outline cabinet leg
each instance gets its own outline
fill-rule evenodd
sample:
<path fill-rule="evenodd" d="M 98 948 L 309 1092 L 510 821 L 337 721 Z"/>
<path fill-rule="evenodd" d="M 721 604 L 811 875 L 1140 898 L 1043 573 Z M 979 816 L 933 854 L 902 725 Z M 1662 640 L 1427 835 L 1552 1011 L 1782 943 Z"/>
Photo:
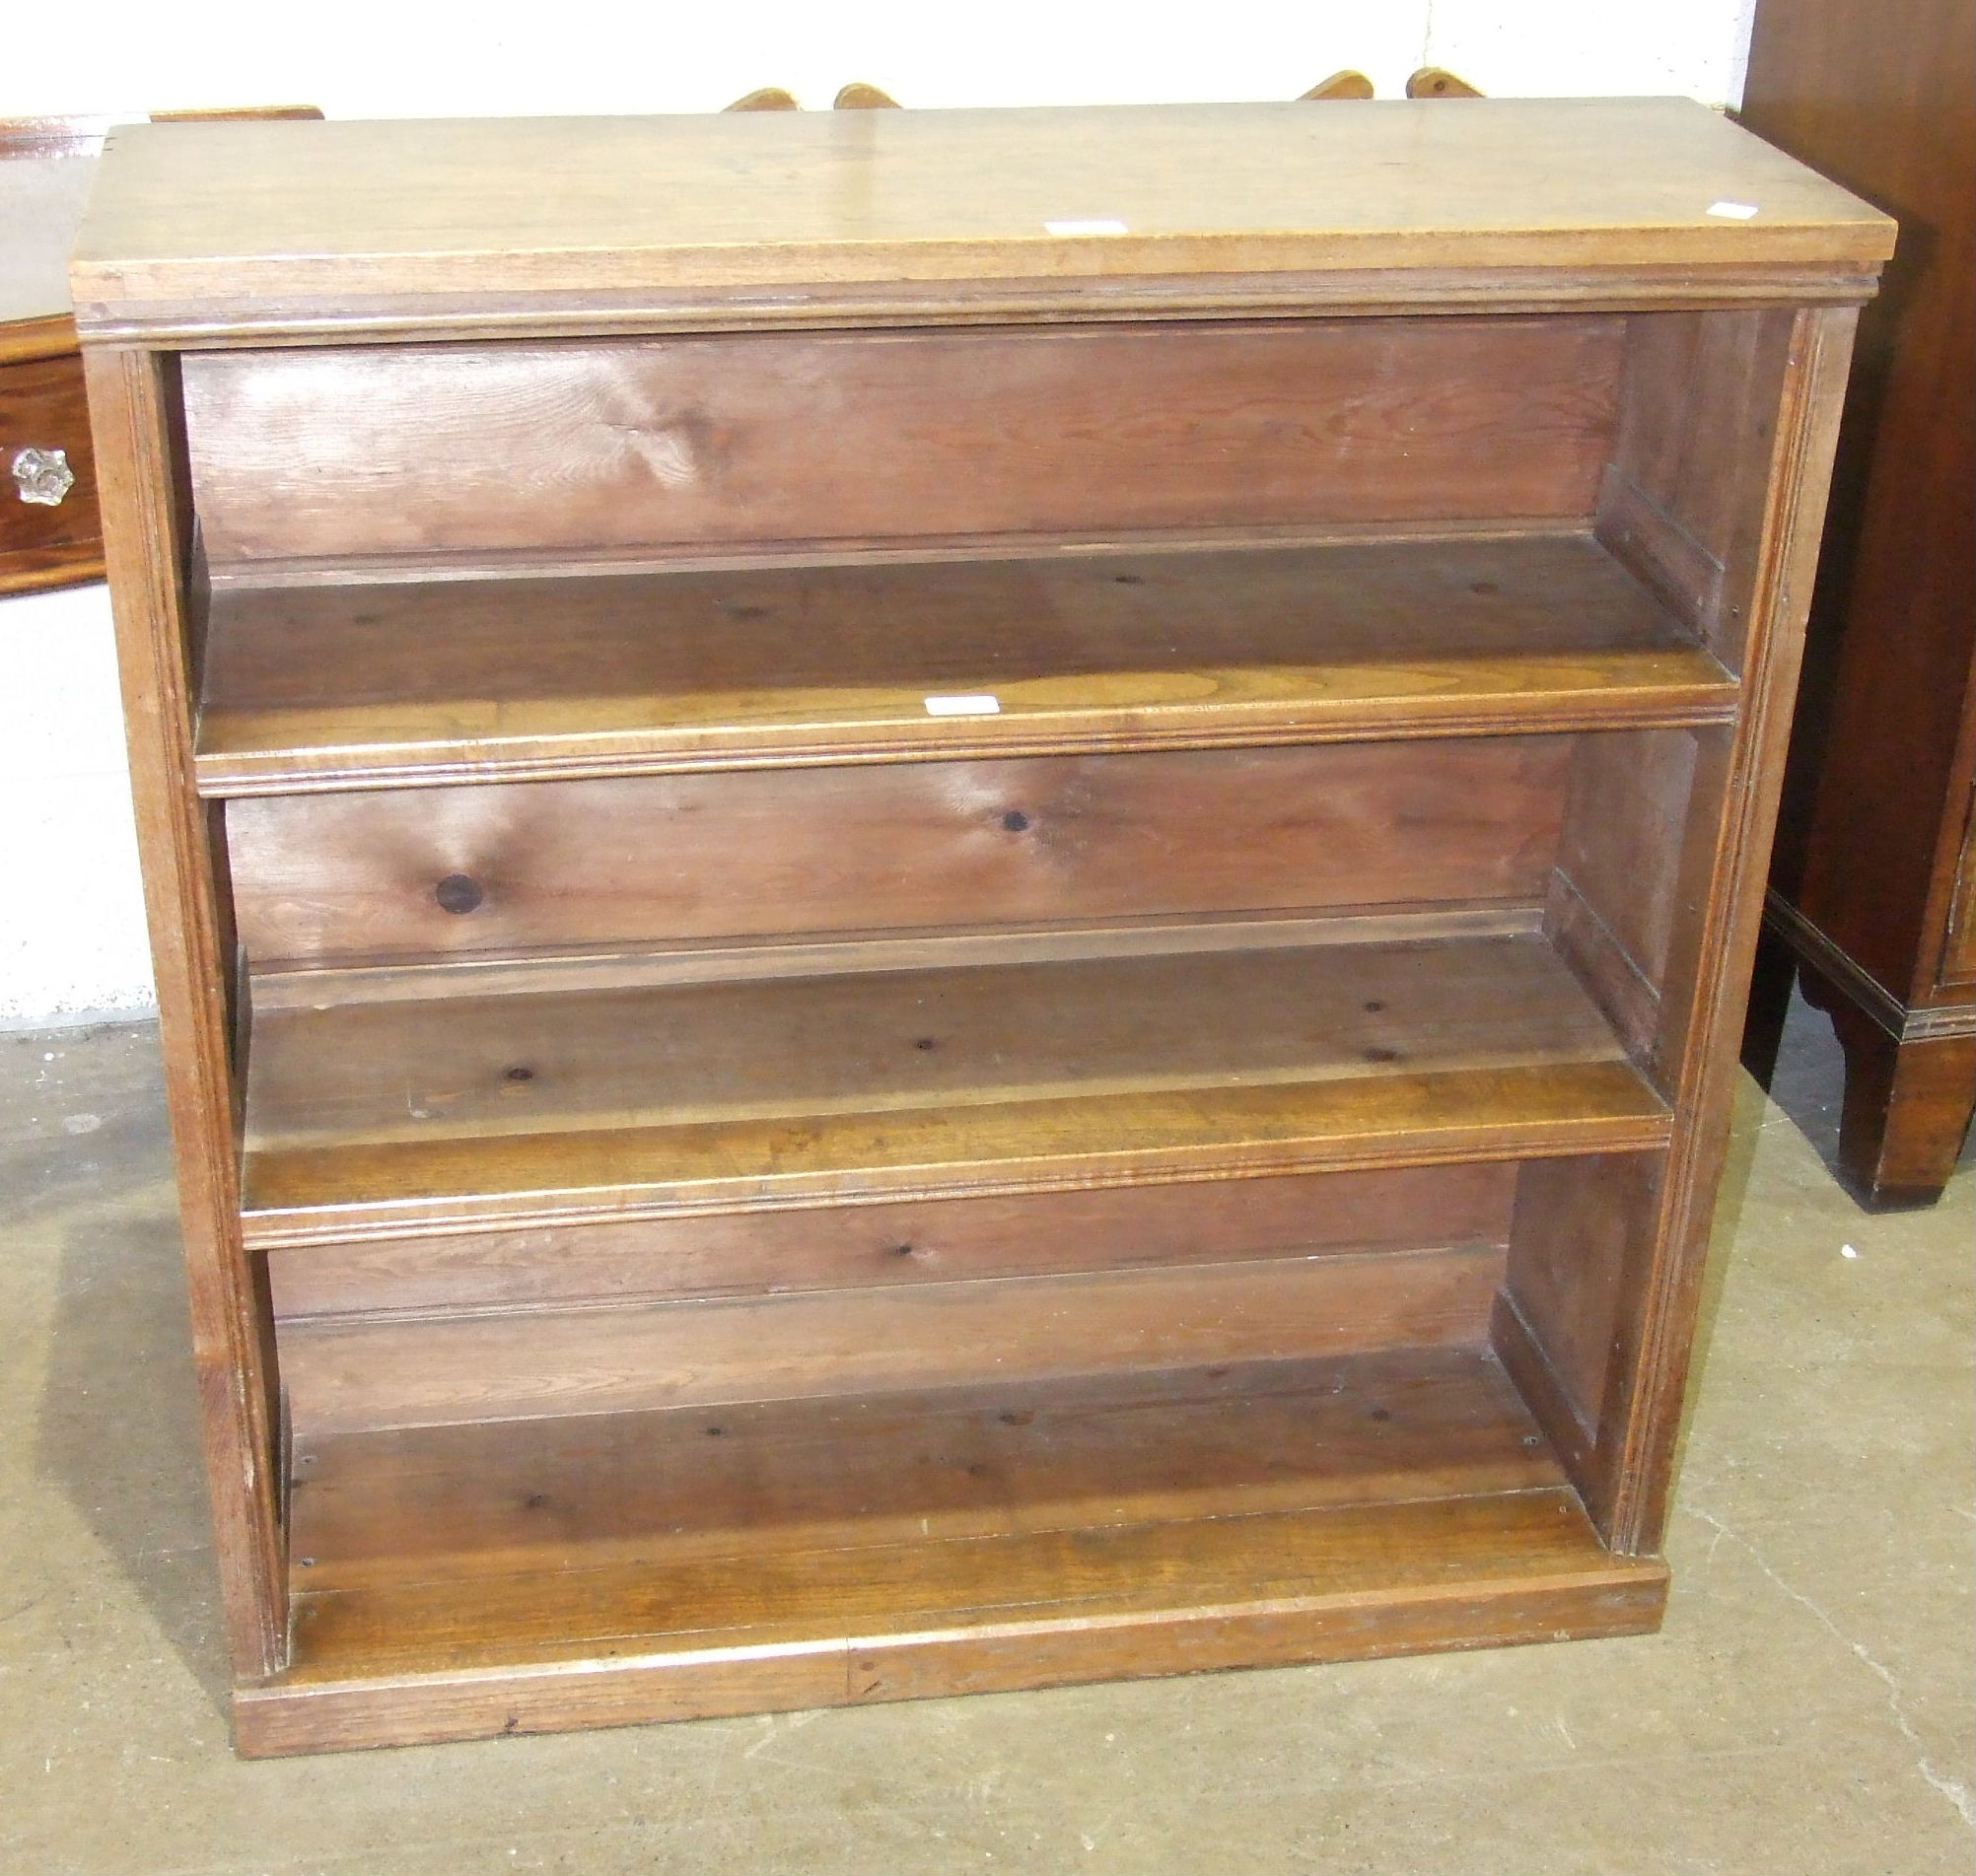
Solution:
<path fill-rule="evenodd" d="M 1748 1072 L 1766 1090 L 1771 1085 L 1798 968 L 1796 952 L 1766 922 L 1760 930 L 1743 1033 L 1741 1061 Z"/>
<path fill-rule="evenodd" d="M 1976 1035 L 1899 1042 L 1807 966 L 1802 970 L 1806 998 L 1830 1014 L 1845 1056 L 1846 1076 L 1839 1147 L 1840 1172 L 1857 1198 L 1870 1210 L 1882 1211 L 1931 1205 L 1939 1199 L 1956 1163 L 1976 1100 Z"/>

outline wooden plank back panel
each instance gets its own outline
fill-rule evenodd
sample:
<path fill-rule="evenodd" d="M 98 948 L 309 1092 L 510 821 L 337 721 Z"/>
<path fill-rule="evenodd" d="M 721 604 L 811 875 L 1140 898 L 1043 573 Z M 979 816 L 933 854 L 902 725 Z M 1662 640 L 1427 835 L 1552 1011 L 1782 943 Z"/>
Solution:
<path fill-rule="evenodd" d="M 297 1437 L 372 1428 L 620 1412 L 663 1407 L 851 1395 L 896 1389 L 1237 1361 L 1338 1355 L 1383 1349 L 1482 1345 L 1504 1267 L 1499 1248 L 1473 1247 L 1355 1257 L 1317 1257 L 676 1302 L 641 1307 L 284 1325 L 280 1338 L 282 1369 Z"/>
<path fill-rule="evenodd" d="M 781 934 L 1335 906 L 1539 898 L 1556 849 L 1571 738 L 1526 738 L 1131 754 L 574 781 L 249 799 L 228 804 L 228 830 L 241 938 L 255 964 L 313 963 Z"/>
<path fill-rule="evenodd" d="M 271 1249 L 267 1260 L 277 1315 L 285 1320 L 397 1312 L 530 1307 L 910 1284 L 1280 1256 L 1506 1242 L 1517 1167 L 1507 1161 L 1375 1171 L 667 1219 L 614 1221 Z"/>
<path fill-rule="evenodd" d="M 1281 324 L 674 337 L 662 339 L 192 354 L 184 366 L 187 430 L 205 543 L 215 565 L 299 559 L 648 553 L 674 546 L 1340 522 L 1589 516 L 1614 422 L 1622 321 L 1600 318 L 1351 320 Z"/>

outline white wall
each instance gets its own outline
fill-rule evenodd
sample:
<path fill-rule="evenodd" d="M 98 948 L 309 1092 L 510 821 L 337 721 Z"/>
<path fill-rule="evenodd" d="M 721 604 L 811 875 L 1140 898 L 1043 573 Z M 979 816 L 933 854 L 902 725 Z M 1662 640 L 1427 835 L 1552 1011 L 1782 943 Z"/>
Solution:
<path fill-rule="evenodd" d="M 152 994 L 106 598 L 100 585 L 0 601 L 0 1027 L 35 1027 L 149 1008 Z"/>
<path fill-rule="evenodd" d="M 875 82 L 908 104 L 923 106 L 1287 98 L 1342 66 L 1366 70 L 1382 96 L 1398 96 L 1409 71 L 1432 62 L 1500 95 L 1684 94 L 1721 105 L 1739 97 L 1751 0 L 1226 0 L 1198 10 L 1062 0 L 1011 0 L 965 12 L 931 0 L 843 0 L 835 7 L 768 0 L 727 6 L 520 1 L 344 0 L 332 9 L 292 7 L 281 0 L 101 0 L 85 14 L 52 3 L 10 8 L 0 74 L 0 116 L 305 102 L 338 117 L 714 109 L 754 87 L 779 83 L 819 107 L 850 78 Z M 150 998 L 105 600 L 101 589 L 0 601 L 0 1027 L 35 1026 L 146 1007 Z"/>

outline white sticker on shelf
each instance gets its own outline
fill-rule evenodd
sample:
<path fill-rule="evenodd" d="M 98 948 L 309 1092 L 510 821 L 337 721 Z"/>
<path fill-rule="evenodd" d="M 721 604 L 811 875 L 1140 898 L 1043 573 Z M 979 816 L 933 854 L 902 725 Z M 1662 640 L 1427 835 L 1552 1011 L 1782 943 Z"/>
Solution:
<path fill-rule="evenodd" d="M 1755 217 L 1759 212 L 1758 205 L 1719 199 L 1707 209 L 1706 214 L 1721 218 L 1745 221 Z"/>
<path fill-rule="evenodd" d="M 946 695 L 925 697 L 923 705 L 930 716 L 983 716 L 1000 714 L 1001 708 L 998 698 L 992 695 Z"/>
<path fill-rule="evenodd" d="M 1061 237 L 1095 236 L 1119 236 L 1129 233 L 1127 224 L 1119 219 L 1065 219 L 1044 221 L 1043 227 L 1048 235 Z"/>

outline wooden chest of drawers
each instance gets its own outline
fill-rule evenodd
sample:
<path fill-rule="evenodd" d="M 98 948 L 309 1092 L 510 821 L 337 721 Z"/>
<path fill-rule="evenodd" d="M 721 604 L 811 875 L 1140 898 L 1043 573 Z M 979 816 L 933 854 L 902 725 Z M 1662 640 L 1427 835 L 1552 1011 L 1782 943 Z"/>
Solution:
<path fill-rule="evenodd" d="M 143 822 L 243 1751 L 272 1753 L 1645 1630 L 1660 1619 L 1659 1534 L 1812 555 L 1852 325 L 1892 234 L 1885 220 L 1697 106 L 1657 103 L 1193 107 L 440 124 L 185 126 L 116 134 L 76 266 Z"/>
<path fill-rule="evenodd" d="M 1955 1167 L 1976 1107 L 1976 28 L 1967 0 L 1937 0 L 1890 16 L 1864 0 L 1763 0 L 1756 13 L 1743 119 L 1763 135 L 1898 215 L 1902 251 L 1864 320 L 1834 479 L 1835 496 L 1809 630 L 1802 696 L 1789 762 L 1745 1049 L 1747 1066 L 1769 1080 L 1794 981 L 1831 1016 L 1846 1058 L 1838 1167 L 1862 1203 L 1876 1209 L 1934 1203 Z"/>
<path fill-rule="evenodd" d="M 86 401 L 75 329 L 68 315 L 66 258 L 102 139 L 103 126 L 80 127 L 68 120 L 0 121 L 0 595 L 101 579 L 103 564 Z"/>
<path fill-rule="evenodd" d="M 95 582 L 104 576 L 103 550 L 84 380 L 66 277 L 68 255 L 110 120 L 100 117 L 0 119 L 0 595 Z M 165 114 L 160 118 L 319 118 L 314 106 L 273 106 L 255 109 Z"/>

